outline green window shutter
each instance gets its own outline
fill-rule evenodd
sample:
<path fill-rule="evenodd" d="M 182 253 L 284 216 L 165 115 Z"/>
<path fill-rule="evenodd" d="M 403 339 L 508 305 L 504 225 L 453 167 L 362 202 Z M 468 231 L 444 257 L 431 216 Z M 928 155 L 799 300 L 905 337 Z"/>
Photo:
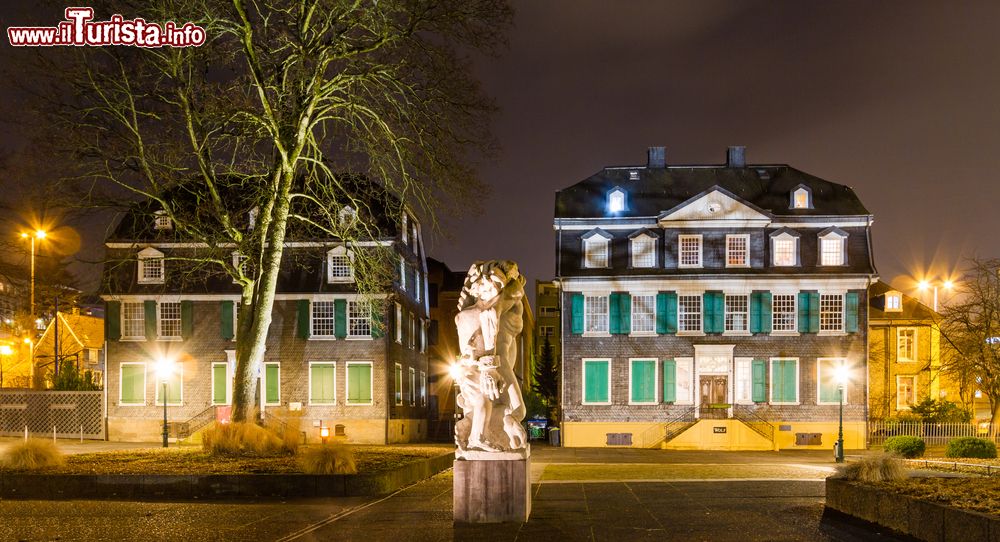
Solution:
<path fill-rule="evenodd" d="M 573 293 L 571 296 L 571 334 L 582 334 L 584 330 L 584 297 L 582 293 Z"/>
<path fill-rule="evenodd" d="M 801 333 L 805 333 L 809 331 L 809 293 L 804 291 L 798 293 L 798 331 Z"/>
<path fill-rule="evenodd" d="M 678 300 L 676 292 L 666 292 L 666 334 L 676 334 L 678 329 Z"/>
<path fill-rule="evenodd" d="M 623 334 L 629 334 L 631 331 L 631 294 L 625 292 L 619 294 L 619 331 Z"/>
<path fill-rule="evenodd" d="M 844 320 L 845 324 L 845 331 L 849 333 L 854 333 L 858 332 L 859 314 L 859 293 L 854 291 L 845 293 L 845 316 Z"/>
<path fill-rule="evenodd" d="M 608 385 L 609 365 L 609 361 L 586 361 L 584 364 L 584 388 L 585 390 L 584 401 L 590 403 L 605 403 L 610 402 Z"/>
<path fill-rule="evenodd" d="M 714 325 L 715 333 L 723 333 L 725 328 L 725 296 L 723 292 L 715 292 L 714 299 L 714 316 L 715 320 Z"/>
<path fill-rule="evenodd" d="M 766 361 L 762 359 L 754 359 L 752 362 L 752 400 L 755 402 L 766 402 Z"/>
<path fill-rule="evenodd" d="M 122 386 L 120 402 L 124 404 L 136 404 L 144 402 L 144 366 L 140 365 L 120 365 Z"/>
<path fill-rule="evenodd" d="M 663 292 L 659 292 L 656 297 L 656 334 L 667 334 L 667 293 Z"/>
<path fill-rule="evenodd" d="M 297 300 L 297 322 L 298 334 L 300 338 L 307 339 L 311 336 L 310 326 L 310 320 L 311 316 L 310 311 L 310 300 Z"/>
<path fill-rule="evenodd" d="M 335 394 L 335 365 L 331 364 L 312 364 L 310 367 L 310 403 L 334 403 Z"/>
<path fill-rule="evenodd" d="M 771 333 L 773 324 L 772 313 L 772 294 L 768 291 L 759 291 L 761 314 L 760 312 L 761 330 L 762 333 Z"/>
<path fill-rule="evenodd" d="M 655 402 L 656 374 L 656 360 L 631 360 L 631 402 L 640 403 L 650 403 Z"/>
<path fill-rule="evenodd" d="M 235 337 L 234 328 L 234 301 L 222 301 L 220 304 L 221 335 L 224 340 L 231 340 Z"/>
<path fill-rule="evenodd" d="M 819 401 L 830 403 L 839 401 L 839 387 L 834 377 L 834 364 L 829 361 L 822 362 L 817 361 L 821 366 L 819 372 L 820 377 L 819 388 Z"/>
<path fill-rule="evenodd" d="M 820 309 L 820 296 L 818 292 L 809 292 L 809 331 L 815 333 L 819 331 Z"/>
<path fill-rule="evenodd" d="M 265 403 L 271 404 L 280 402 L 280 372 L 279 365 L 271 363 L 269 364 L 265 364 L 265 381 L 266 385 L 265 392 Z"/>
<path fill-rule="evenodd" d="M 214 404 L 225 404 L 227 401 L 227 387 L 228 373 L 226 365 L 222 364 L 217 364 L 212 366 L 212 384 L 213 390 L 212 395 Z"/>
<path fill-rule="evenodd" d="M 672 359 L 663 360 L 663 401 L 667 403 L 672 403 L 676 401 L 676 361 Z"/>
<path fill-rule="evenodd" d="M 148 340 L 154 340 L 157 335 L 157 324 L 156 301 L 152 300 L 146 300 L 144 303 L 144 313 L 145 335 Z"/>
<path fill-rule="evenodd" d="M 797 391 L 796 368 L 796 361 L 792 360 L 781 360 L 779 364 L 781 368 L 781 397 L 780 401 L 792 403 L 796 401 Z"/>
<path fill-rule="evenodd" d="M 771 365 L 771 402 L 782 402 L 783 394 L 782 361 L 778 360 L 772 360 Z"/>
<path fill-rule="evenodd" d="M 181 334 L 183 339 L 189 339 L 193 334 L 193 302 L 189 300 L 181 301 L 181 310 L 182 330 Z"/>
<path fill-rule="evenodd" d="M 105 323 L 106 329 L 106 336 L 107 340 L 119 340 L 121 336 L 121 303 L 117 301 L 108 301 L 106 307 Z"/>
<path fill-rule="evenodd" d="M 371 336 L 377 339 L 383 337 L 385 333 L 384 324 L 384 314 L 383 310 L 384 308 L 379 301 L 373 301 L 371 311 Z"/>
<path fill-rule="evenodd" d="M 619 301 L 622 294 L 618 292 L 612 292 L 609 297 L 609 332 L 612 334 L 621 334 L 621 315 L 620 311 L 621 307 Z"/>
<path fill-rule="evenodd" d="M 344 299 L 336 299 L 334 302 L 335 324 L 335 336 L 340 339 L 346 338 L 348 334 L 347 331 L 348 326 L 347 317 L 347 301 Z"/>
<path fill-rule="evenodd" d="M 704 331 L 707 333 L 722 333 L 724 330 L 724 294 L 721 292 L 704 292 L 703 297 Z"/>
<path fill-rule="evenodd" d="M 182 380 L 180 372 L 174 372 L 167 380 L 167 389 L 166 396 L 168 405 L 175 405 L 181 403 L 182 395 Z M 156 381 L 155 394 L 156 404 L 163 405 L 163 381 L 159 379 Z"/>
<path fill-rule="evenodd" d="M 714 292 L 704 292 L 702 302 L 703 324 L 703 331 L 706 333 L 715 333 L 714 324 L 715 320 L 714 315 L 715 311 L 714 298 Z"/>
<path fill-rule="evenodd" d="M 750 294 L 750 332 L 754 334 L 762 333 L 762 324 L 761 319 L 762 317 L 761 296 L 759 291 L 755 291 Z"/>
<path fill-rule="evenodd" d="M 371 375 L 371 365 L 354 364 L 348 366 L 347 374 L 348 380 L 348 393 L 347 402 L 350 404 L 363 404 L 372 402 Z"/>

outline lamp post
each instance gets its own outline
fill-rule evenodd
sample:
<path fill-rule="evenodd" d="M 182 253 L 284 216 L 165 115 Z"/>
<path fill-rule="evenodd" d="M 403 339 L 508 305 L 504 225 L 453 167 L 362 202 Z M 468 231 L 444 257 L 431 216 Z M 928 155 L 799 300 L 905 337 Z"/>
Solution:
<path fill-rule="evenodd" d="M 844 395 L 846 384 L 848 379 L 847 366 L 841 365 L 836 368 L 835 378 L 838 385 L 839 405 L 839 413 L 838 436 L 835 453 L 835 462 L 840 463 L 844 463 L 844 446 L 843 423 Z"/>
<path fill-rule="evenodd" d="M 173 362 L 167 358 L 160 358 L 156 365 L 158 377 L 162 380 L 162 392 L 161 397 L 163 405 L 163 417 L 162 448 L 168 448 L 168 433 L 167 410 L 167 405 L 168 379 L 171 375 L 173 371 Z"/>
<path fill-rule="evenodd" d="M 933 288 L 933 309 L 936 313 L 938 310 L 938 290 L 939 286 L 946 290 L 950 291 L 954 287 L 954 283 L 950 280 L 939 281 L 935 279 L 930 281 L 925 279 L 920 281 L 918 284 L 918 289 L 923 292 L 930 288 Z"/>
<path fill-rule="evenodd" d="M 21 239 L 30 239 L 30 313 L 31 319 L 34 323 L 35 309 L 35 239 L 41 240 L 46 238 L 47 234 L 44 230 L 39 229 L 32 233 L 22 232 L 20 235 Z"/>

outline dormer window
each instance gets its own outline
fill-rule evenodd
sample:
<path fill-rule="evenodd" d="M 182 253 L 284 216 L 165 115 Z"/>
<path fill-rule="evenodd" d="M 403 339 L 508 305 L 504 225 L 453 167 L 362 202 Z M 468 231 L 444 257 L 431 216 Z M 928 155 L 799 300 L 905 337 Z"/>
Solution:
<path fill-rule="evenodd" d="M 819 235 L 820 265 L 825 266 L 839 266 L 846 265 L 846 242 L 847 236 L 846 232 L 834 227 L 823 231 Z"/>
<path fill-rule="evenodd" d="M 885 294 L 885 303 L 884 312 L 902 312 L 902 294 L 897 291 L 890 291 Z"/>
<path fill-rule="evenodd" d="M 137 282 L 141 284 L 163 284 L 165 275 L 163 253 L 155 249 L 150 247 L 139 252 L 137 256 L 138 265 Z"/>
<path fill-rule="evenodd" d="M 631 181 L 635 181 L 639 180 L 639 172 L 636 170 L 630 170 L 629 173 L 629 180 Z"/>
<path fill-rule="evenodd" d="M 404 213 L 402 216 L 401 235 L 402 243 L 405 245 L 409 243 L 408 238 L 408 216 Z"/>
<path fill-rule="evenodd" d="M 803 185 L 800 185 L 791 191 L 791 202 L 790 207 L 793 209 L 813 209 L 811 189 Z"/>
<path fill-rule="evenodd" d="M 248 257 L 235 250 L 232 254 L 232 264 L 236 275 L 233 280 L 234 284 L 238 282 L 236 276 L 246 276 L 247 272 L 247 263 Z"/>
<path fill-rule="evenodd" d="M 248 230 L 252 230 L 255 226 L 256 222 L 259 212 L 259 207 L 253 207 L 248 213 Z"/>
<path fill-rule="evenodd" d="M 772 265 L 776 267 L 796 266 L 799 265 L 799 233 L 786 229 L 771 234 Z"/>
<path fill-rule="evenodd" d="M 584 255 L 583 268 L 605 268 L 609 267 L 610 255 L 610 235 L 600 230 L 595 230 L 583 236 L 583 249 Z"/>
<path fill-rule="evenodd" d="M 618 188 L 614 188 L 608 195 L 608 213 L 617 213 L 625 211 L 626 207 L 626 196 L 624 191 Z"/>
<path fill-rule="evenodd" d="M 172 222 L 171 218 L 167 215 L 165 210 L 159 210 L 155 212 L 154 225 L 154 230 L 172 230 Z"/>
<path fill-rule="evenodd" d="M 656 244 L 657 238 L 647 232 L 643 232 L 632 238 L 630 242 L 631 260 L 631 264 L 633 268 L 652 268 L 657 266 L 657 255 Z"/>
<path fill-rule="evenodd" d="M 339 246 L 327 252 L 327 282 L 331 283 L 344 282 L 354 282 L 353 269 L 353 253 L 344 246 Z"/>
<path fill-rule="evenodd" d="M 343 229 L 352 226 L 357 219 L 357 212 L 350 206 L 344 206 L 338 213 L 338 226 Z"/>

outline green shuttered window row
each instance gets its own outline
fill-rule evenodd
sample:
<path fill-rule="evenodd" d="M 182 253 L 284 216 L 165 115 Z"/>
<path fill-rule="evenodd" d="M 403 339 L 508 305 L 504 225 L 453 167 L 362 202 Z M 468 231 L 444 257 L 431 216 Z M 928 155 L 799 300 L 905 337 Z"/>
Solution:
<path fill-rule="evenodd" d="M 137 363 L 121 363 L 120 368 L 121 387 L 119 403 L 123 405 L 145 405 L 145 364 Z"/>
<path fill-rule="evenodd" d="M 311 363 L 309 368 L 310 372 L 310 394 L 309 398 L 310 404 L 335 404 L 335 363 Z"/>
<path fill-rule="evenodd" d="M 347 404 L 372 404 L 372 365 L 369 363 L 348 363 L 347 368 Z"/>
<path fill-rule="evenodd" d="M 798 392 L 797 388 L 798 382 L 797 360 L 779 360 L 771 360 L 772 369 L 771 382 L 771 402 L 778 403 L 794 403 L 798 402 Z"/>

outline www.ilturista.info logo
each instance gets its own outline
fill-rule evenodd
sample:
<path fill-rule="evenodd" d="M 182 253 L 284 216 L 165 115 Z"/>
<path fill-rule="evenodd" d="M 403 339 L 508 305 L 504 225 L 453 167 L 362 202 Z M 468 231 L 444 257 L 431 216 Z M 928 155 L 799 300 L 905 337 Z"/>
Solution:
<path fill-rule="evenodd" d="M 96 46 L 113 45 L 134 46 L 151 48 L 168 46 L 177 47 L 200 46 L 205 42 L 206 34 L 204 29 L 190 22 L 180 25 L 170 21 L 161 25 L 147 22 L 141 18 L 126 20 L 120 15 L 114 15 L 107 21 L 92 22 L 94 14 L 93 7 L 69 7 L 65 9 L 65 20 L 54 27 L 8 27 L 7 32 L 11 46 Z"/>

